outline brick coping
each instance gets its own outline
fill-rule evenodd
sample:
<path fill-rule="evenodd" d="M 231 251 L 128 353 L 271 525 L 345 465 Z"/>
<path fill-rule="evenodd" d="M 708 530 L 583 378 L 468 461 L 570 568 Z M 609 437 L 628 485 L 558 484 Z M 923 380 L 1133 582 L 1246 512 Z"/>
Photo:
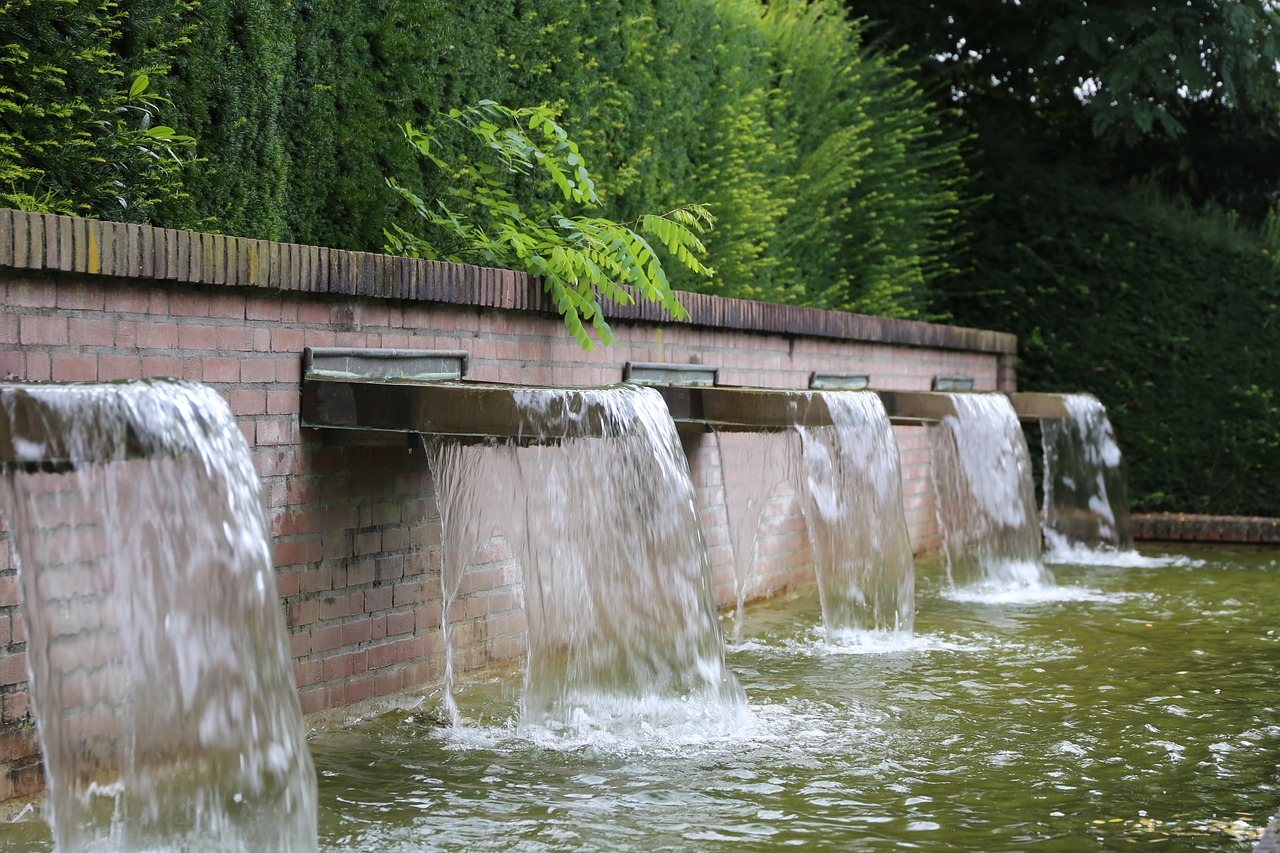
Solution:
<path fill-rule="evenodd" d="M 554 307 L 535 277 L 515 271 L 105 221 L 0 209 L 0 267 L 309 293 L 446 303 L 486 308 L 554 313 Z M 828 338 L 988 353 L 1011 357 L 1016 353 L 1016 335 L 992 331 L 682 292 L 678 296 L 690 315 L 686 321 L 675 321 L 657 304 L 640 301 L 628 306 L 605 304 L 605 315 L 611 319 L 671 323 L 730 330 Z"/>
<path fill-rule="evenodd" d="M 1152 513 L 1132 515 L 1133 536 L 1136 540 L 1280 544 L 1280 518 L 1237 516 L 1221 516 L 1181 513 Z"/>

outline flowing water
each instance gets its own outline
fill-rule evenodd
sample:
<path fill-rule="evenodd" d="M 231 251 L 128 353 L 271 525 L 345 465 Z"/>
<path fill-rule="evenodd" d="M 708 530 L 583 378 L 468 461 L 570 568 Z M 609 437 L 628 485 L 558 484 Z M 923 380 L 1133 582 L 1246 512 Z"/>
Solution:
<path fill-rule="evenodd" d="M 615 388 L 569 391 L 530 389 L 516 393 L 523 418 L 520 433 L 531 443 L 518 449 L 443 446 L 435 456 L 446 542 L 446 595 L 462 581 L 469 551 L 498 534 L 512 544 L 523 570 L 523 594 L 529 651 L 521 720 L 525 726 L 572 730 L 625 730 L 641 726 L 735 726 L 742 706 L 742 691 L 724 663 L 723 643 L 711 596 L 705 544 L 686 460 L 664 402 L 655 390 L 621 385 Z M 488 464 L 487 487 L 466 489 L 468 478 L 449 472 L 481 469 Z M 455 519 L 469 526 L 461 547 L 453 546 Z"/>
<path fill-rule="evenodd" d="M 803 500 L 806 524 L 812 548 L 826 629 L 834 634 L 879 631 L 911 633 L 914 613 L 914 580 L 911 547 L 904 514 L 899 457 L 891 424 L 877 393 L 869 391 L 839 392 L 812 392 L 816 402 L 829 408 L 831 426 L 796 427 L 801 437 L 802 461 L 797 489 Z"/>
<path fill-rule="evenodd" d="M 733 432 L 717 431 L 716 436 L 735 579 L 735 617 L 733 631 L 735 638 L 739 634 L 747 596 L 756 567 L 762 522 L 768 502 L 794 477 L 790 472 L 791 463 L 800 456 L 798 448 L 799 436 L 792 430 L 772 432 Z"/>
<path fill-rule="evenodd" d="M 1031 587 L 1051 587 L 1054 578 L 1040 560 L 1041 533 L 1037 515 L 1030 457 L 1026 439 L 1009 399 L 1000 393 L 949 393 L 955 410 L 930 429 L 932 452 L 932 475 L 937 496 L 938 520 L 943 542 L 942 550 L 954 587 L 967 594 L 998 595 Z"/>
<path fill-rule="evenodd" d="M 14 539 L 23 591 L 32 697 L 47 767 L 48 795 L 45 808 L 60 850 L 315 850 L 315 787 L 278 598 L 260 486 L 244 439 L 223 399 L 206 386 L 154 381 L 115 385 L 29 387 L 22 392 L 38 406 L 7 396 L 5 411 L 17 455 L 32 464 L 8 467 L 0 479 L 0 504 Z"/>
<path fill-rule="evenodd" d="M 421 710 L 399 712 L 313 738 L 321 779 L 321 839 L 326 851 L 519 850 L 763 850 L 780 849 L 990 851 L 1132 850 L 1135 843 L 1165 850 L 1247 851 L 1280 799 L 1280 632 L 1266 606 L 1280 580 L 1280 552 L 1218 549 L 1120 567 L 1058 565 L 1058 599 L 1033 595 L 996 605 L 954 600 L 938 566 L 922 566 L 915 637 L 876 646 L 828 644 L 821 626 L 816 590 L 748 609 L 744 641 L 731 646 L 727 660 L 746 688 L 750 712 L 738 730 L 568 734 L 519 728 L 517 676 L 473 682 L 459 697 L 473 723 L 458 729 L 430 725 Z"/>
<path fill-rule="evenodd" d="M 1043 525 L 1046 542 L 1054 552 L 1069 551 L 1074 548 L 1101 548 L 1124 551 L 1132 548 L 1126 481 L 1119 447 L 1105 409 L 1097 399 L 1086 393 L 1062 396 L 1069 418 L 1043 420 L 1041 425 L 1045 472 L 1044 482 Z"/>

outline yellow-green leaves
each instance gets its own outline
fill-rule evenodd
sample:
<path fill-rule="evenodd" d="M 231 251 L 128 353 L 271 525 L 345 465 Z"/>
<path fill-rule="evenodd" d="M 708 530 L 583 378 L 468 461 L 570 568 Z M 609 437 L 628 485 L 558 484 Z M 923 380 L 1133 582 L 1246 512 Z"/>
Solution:
<path fill-rule="evenodd" d="M 711 230 L 715 219 L 704 205 L 685 205 L 661 214 L 646 214 L 630 225 L 588 213 L 601 206 L 593 178 L 579 148 L 547 107 L 512 109 L 488 100 L 469 108 L 451 110 L 436 124 L 420 131 L 407 124 L 403 128 L 407 142 L 441 171 L 440 189 L 426 199 L 389 178 L 386 184 L 408 202 L 428 228 L 424 237 L 393 224 L 384 231 L 387 252 L 517 269 L 539 276 L 571 335 L 587 350 L 594 344 L 583 322 L 590 322 L 601 342 L 614 340 L 600 303 L 631 304 L 636 290 L 642 298 L 659 303 L 676 319 L 687 317 L 648 238 L 656 239 L 677 262 L 699 276 L 712 276 L 712 271 L 701 259 L 707 251 L 699 235 Z M 520 205 L 508 187 L 515 181 L 538 181 L 547 188 L 536 203 Z"/>

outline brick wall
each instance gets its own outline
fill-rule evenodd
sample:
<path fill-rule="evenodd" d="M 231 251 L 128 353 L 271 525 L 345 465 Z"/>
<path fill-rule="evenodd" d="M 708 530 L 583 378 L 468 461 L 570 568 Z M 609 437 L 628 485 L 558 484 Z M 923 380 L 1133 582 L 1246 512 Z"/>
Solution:
<path fill-rule="evenodd" d="M 468 378 L 481 381 L 582 386 L 616 383 L 627 361 L 718 365 L 721 384 L 804 389 L 812 371 L 865 371 L 878 389 L 928 390 L 935 375 L 973 375 L 978 388 L 1013 390 L 1013 338 L 989 332 L 688 295 L 690 322 L 672 323 L 651 305 L 610 309 L 617 345 L 584 353 L 571 341 L 534 280 L 509 272 L 0 210 L 0 380 L 24 382 L 100 381 L 173 376 L 210 384 L 227 399 L 248 441 L 268 501 L 277 575 L 304 713 L 315 714 L 435 682 L 442 674 L 440 521 L 422 448 L 337 446 L 298 423 L 303 346 L 438 349 L 468 352 Z M 482 551 L 453 608 L 455 661 L 463 669 L 521 654 L 523 630 L 518 566 L 503 543 L 496 541 Z M 25 629 L 4 519 L 0 520 L 0 725 L 0 799 L 32 787 L 34 741 L 25 689 Z M 807 540 L 795 495 L 784 485 L 770 495 L 762 520 L 753 596 L 773 593 L 810 579 Z M 727 607 L 734 599 L 721 455 L 713 433 L 683 433 L 710 550 L 717 602 Z M 908 525 L 917 550 L 938 546 L 927 442 L 921 427 L 898 427 Z"/>

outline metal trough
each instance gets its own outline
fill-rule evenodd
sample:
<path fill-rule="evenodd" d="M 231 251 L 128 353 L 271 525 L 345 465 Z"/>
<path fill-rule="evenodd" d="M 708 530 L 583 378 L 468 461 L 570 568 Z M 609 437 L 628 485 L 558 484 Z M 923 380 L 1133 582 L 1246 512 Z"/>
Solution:
<path fill-rule="evenodd" d="M 1047 419 L 1063 419 L 1071 417 L 1062 394 L 1027 392 L 1015 392 L 1008 395 L 1015 411 L 1020 421 L 1037 421 Z"/>
<path fill-rule="evenodd" d="M 465 369 L 465 354 L 431 351 L 327 350 L 307 348 L 304 352 L 301 411 L 301 426 L 324 430 L 326 441 L 341 444 L 414 444 L 419 433 L 480 439 L 499 438 L 530 442 L 605 435 L 609 413 L 595 389 L 558 389 L 459 381 Z"/>
<path fill-rule="evenodd" d="M 673 419 L 679 425 L 693 425 L 730 431 L 759 431 L 782 430 L 798 425 L 808 427 L 824 426 L 832 423 L 830 414 L 820 395 L 805 390 L 781 390 L 729 387 L 708 387 L 655 386 L 664 398 Z"/>

